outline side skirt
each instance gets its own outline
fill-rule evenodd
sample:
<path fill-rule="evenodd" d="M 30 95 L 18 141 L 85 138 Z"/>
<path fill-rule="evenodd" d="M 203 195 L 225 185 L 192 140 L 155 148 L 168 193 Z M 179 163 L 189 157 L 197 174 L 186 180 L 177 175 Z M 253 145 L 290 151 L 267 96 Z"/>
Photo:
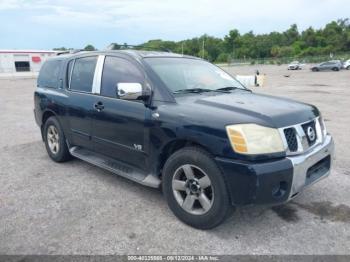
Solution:
<path fill-rule="evenodd" d="M 113 173 L 121 176 L 143 185 L 155 188 L 159 188 L 161 183 L 160 179 L 155 176 L 151 174 L 147 174 L 138 169 L 114 159 L 111 158 L 80 147 L 75 146 L 69 149 L 70 153 L 75 157 L 94 165 L 100 167 Z"/>

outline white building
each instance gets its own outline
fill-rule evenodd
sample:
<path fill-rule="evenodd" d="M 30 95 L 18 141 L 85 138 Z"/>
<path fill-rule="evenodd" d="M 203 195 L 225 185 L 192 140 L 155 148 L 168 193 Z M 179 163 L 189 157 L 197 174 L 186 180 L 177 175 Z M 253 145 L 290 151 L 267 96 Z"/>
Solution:
<path fill-rule="evenodd" d="M 48 58 L 56 55 L 57 53 L 56 51 L 48 50 L 0 50 L 0 73 L 5 73 L 28 72 L 38 72 L 40 69 L 44 61 Z"/>

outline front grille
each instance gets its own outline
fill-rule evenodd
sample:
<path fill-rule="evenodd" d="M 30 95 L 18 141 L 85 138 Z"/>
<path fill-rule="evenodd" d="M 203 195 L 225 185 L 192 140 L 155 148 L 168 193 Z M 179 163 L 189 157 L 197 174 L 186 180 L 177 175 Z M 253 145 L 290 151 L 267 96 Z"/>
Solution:
<path fill-rule="evenodd" d="M 295 128 L 287 128 L 283 130 L 285 131 L 284 132 L 285 136 L 288 146 L 290 152 L 296 152 L 298 149 L 298 144 L 296 135 L 296 131 Z"/>
<path fill-rule="evenodd" d="M 310 146 L 314 145 L 317 140 L 317 135 L 315 121 L 311 121 L 311 122 L 306 123 L 302 125 L 302 127 L 306 136 L 309 146 Z M 312 136 L 310 135 L 308 130 L 313 130 L 313 134 Z"/>
<path fill-rule="evenodd" d="M 315 118 L 314 120 L 286 127 L 279 129 L 282 136 L 284 135 L 283 141 L 284 145 L 287 150 L 287 155 L 294 155 L 299 154 L 305 152 L 319 144 L 323 142 L 323 138 L 322 131 L 324 134 L 324 127 L 321 126 L 322 120 Z"/>

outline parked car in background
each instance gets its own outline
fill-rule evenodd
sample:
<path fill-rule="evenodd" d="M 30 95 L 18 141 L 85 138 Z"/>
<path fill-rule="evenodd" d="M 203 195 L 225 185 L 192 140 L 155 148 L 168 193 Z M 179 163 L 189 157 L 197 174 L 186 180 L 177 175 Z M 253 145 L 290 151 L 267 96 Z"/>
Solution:
<path fill-rule="evenodd" d="M 291 62 L 288 66 L 288 70 L 301 70 L 302 68 L 302 64 L 298 61 L 295 61 Z"/>
<path fill-rule="evenodd" d="M 330 61 L 324 62 L 312 67 L 311 70 L 315 72 L 319 71 L 323 71 L 328 70 L 338 71 L 343 67 L 341 61 L 339 60 L 334 60 Z"/>
<path fill-rule="evenodd" d="M 343 63 L 343 68 L 349 70 L 350 68 L 350 59 L 346 61 Z"/>

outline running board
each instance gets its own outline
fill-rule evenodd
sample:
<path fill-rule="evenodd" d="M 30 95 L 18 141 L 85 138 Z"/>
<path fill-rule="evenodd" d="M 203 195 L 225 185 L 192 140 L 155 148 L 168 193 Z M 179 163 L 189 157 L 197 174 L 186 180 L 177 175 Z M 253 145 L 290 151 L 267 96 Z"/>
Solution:
<path fill-rule="evenodd" d="M 140 170 L 119 161 L 80 147 L 75 146 L 69 149 L 70 153 L 75 157 L 94 165 L 100 167 L 113 173 L 121 176 L 143 185 L 155 188 L 159 188 L 161 182 L 159 178 L 151 174 L 146 174 Z"/>

